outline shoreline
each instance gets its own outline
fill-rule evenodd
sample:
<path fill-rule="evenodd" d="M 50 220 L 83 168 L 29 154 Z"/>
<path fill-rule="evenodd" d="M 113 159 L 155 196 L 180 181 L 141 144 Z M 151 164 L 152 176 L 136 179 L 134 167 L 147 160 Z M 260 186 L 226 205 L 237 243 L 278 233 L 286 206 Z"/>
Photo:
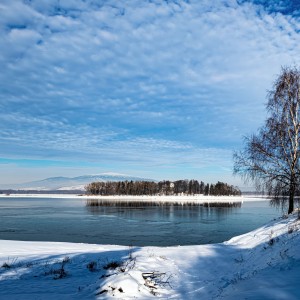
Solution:
<path fill-rule="evenodd" d="M 176 196 L 172 195 L 167 196 L 163 195 L 159 196 L 159 195 L 152 196 L 144 195 L 140 196 L 132 195 L 116 195 L 112 196 L 90 195 L 66 194 L 8 194 L 0 194 L 0 198 L 41 198 L 64 199 L 83 199 L 87 200 L 89 199 L 102 200 L 121 201 L 127 202 L 125 201 L 133 202 L 137 201 L 154 202 L 188 202 L 198 202 L 202 203 L 209 202 L 221 202 L 225 201 L 230 202 L 238 202 L 269 201 L 269 198 L 266 196 L 249 195 L 241 196 L 218 196 L 190 195 L 180 195 Z"/>

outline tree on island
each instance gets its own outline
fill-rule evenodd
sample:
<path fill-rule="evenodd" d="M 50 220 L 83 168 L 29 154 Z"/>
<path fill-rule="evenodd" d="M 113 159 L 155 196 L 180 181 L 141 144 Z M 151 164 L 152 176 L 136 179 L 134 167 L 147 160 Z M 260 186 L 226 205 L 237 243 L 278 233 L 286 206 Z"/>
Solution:
<path fill-rule="evenodd" d="M 294 209 L 294 197 L 299 194 L 299 181 L 300 169 L 299 163 L 300 147 L 299 149 L 300 135 L 300 70 L 295 67 L 285 67 L 273 85 L 273 89 L 269 92 L 267 105 L 268 117 L 265 122 L 263 127 L 260 128 L 257 134 L 245 138 L 243 151 L 234 152 L 234 173 L 241 175 L 244 179 L 253 181 L 258 189 L 264 189 L 271 195 L 277 199 L 282 196 L 288 197 L 288 214 L 292 213 Z"/>
<path fill-rule="evenodd" d="M 218 196 L 223 195 L 241 195 L 240 190 L 236 187 L 231 186 L 226 183 L 219 182 L 215 185 L 205 185 L 201 180 L 201 184 L 196 180 L 178 180 L 172 182 L 168 180 L 158 182 L 144 181 L 139 181 L 101 182 L 93 182 L 85 186 L 87 194 L 96 195 L 151 195 L 149 196 L 158 195 L 193 195 L 197 194 L 214 195 Z"/>

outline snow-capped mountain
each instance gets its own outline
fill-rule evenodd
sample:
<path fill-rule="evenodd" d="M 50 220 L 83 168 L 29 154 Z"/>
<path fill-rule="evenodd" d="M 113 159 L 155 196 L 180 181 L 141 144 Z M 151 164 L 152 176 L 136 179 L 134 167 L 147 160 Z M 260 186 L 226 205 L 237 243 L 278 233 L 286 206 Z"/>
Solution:
<path fill-rule="evenodd" d="M 138 177 L 134 177 L 129 175 L 124 174 L 112 173 L 99 173 L 101 174 L 79 176 L 77 177 L 53 177 L 37 181 L 34 181 L 21 184 L 4 185 L 0 185 L 0 189 L 8 189 L 31 190 L 84 190 L 85 185 L 92 182 L 99 181 L 105 182 L 108 181 L 126 181 L 124 180 L 131 181 L 154 181 L 150 179 Z"/>

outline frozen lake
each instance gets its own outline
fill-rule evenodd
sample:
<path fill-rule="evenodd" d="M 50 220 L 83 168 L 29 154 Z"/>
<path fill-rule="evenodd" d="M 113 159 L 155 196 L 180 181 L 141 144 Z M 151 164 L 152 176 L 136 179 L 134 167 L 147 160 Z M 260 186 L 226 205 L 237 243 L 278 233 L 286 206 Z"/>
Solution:
<path fill-rule="evenodd" d="M 264 200 L 251 202 L 245 201 L 238 207 L 215 208 L 200 206 L 175 205 L 135 207 L 104 206 L 88 207 L 85 199 L 77 198 L 72 199 L 42 198 L 20 198 L 9 197 L 0 199 L 0 239 L 38 241 L 57 241 L 144 246 L 148 245 L 159 246 L 203 244 L 224 242 L 234 236 L 248 232 L 281 215 L 281 211 L 269 205 L 269 201 Z"/>

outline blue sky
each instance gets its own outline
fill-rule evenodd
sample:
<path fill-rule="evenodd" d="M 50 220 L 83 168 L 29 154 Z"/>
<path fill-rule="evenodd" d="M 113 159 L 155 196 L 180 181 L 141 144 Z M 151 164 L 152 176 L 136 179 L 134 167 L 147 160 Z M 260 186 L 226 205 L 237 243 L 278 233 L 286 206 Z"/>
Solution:
<path fill-rule="evenodd" d="M 106 172 L 116 172 L 156 179 L 194 178 L 208 182 L 223 181 L 242 186 L 240 179 L 232 177 L 232 150 L 242 147 L 242 137 L 255 131 L 263 122 L 266 116 L 265 106 L 267 91 L 283 66 L 299 64 L 300 42 L 300 6 L 298 1 L 209 1 L 173 1 L 55 0 L 1 0 L 0 7 L 0 176 L 1 183 L 16 183 L 54 176 L 73 176 Z"/>

